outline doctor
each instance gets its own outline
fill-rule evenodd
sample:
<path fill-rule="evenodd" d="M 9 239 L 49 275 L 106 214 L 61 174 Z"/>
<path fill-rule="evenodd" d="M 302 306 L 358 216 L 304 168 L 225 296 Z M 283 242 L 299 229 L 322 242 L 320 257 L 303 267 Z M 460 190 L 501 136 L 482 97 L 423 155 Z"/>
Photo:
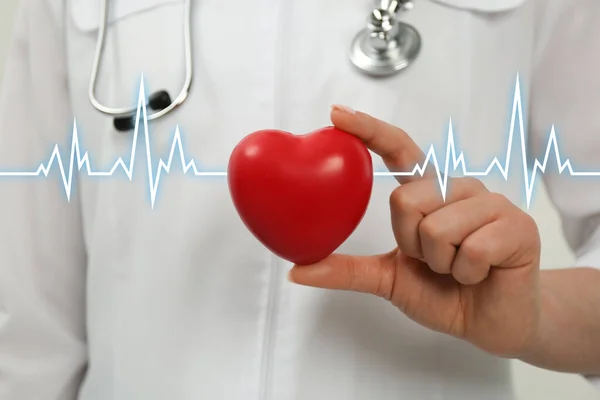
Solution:
<path fill-rule="evenodd" d="M 560 175 L 552 162 L 543 177 L 562 219 L 565 234 L 579 261 L 560 270 L 540 272 L 540 238 L 534 222 L 518 207 L 524 206 L 523 157 L 543 159 L 551 125 L 558 127 L 560 150 L 581 170 L 600 171 L 600 88 L 597 14 L 600 6 L 595 0 L 420 1 L 402 17 L 419 31 L 424 43 L 418 58 L 409 69 L 383 79 L 370 78 L 347 60 L 349 44 L 372 8 L 370 1 L 201 1 L 192 8 L 194 83 L 185 104 L 150 124 L 149 141 L 142 134 L 133 148 L 133 133 L 116 130 L 112 120 L 90 104 L 88 88 L 101 21 L 99 0 L 23 0 L 0 98 L 0 162 L 3 170 L 36 170 L 58 144 L 67 167 L 75 116 L 82 150 L 88 153 L 93 171 L 108 171 L 120 156 L 127 162 L 135 154 L 133 180 L 120 172 L 105 178 L 89 177 L 85 169 L 76 173 L 69 202 L 56 164 L 48 177 L 3 179 L 0 205 L 0 399 L 22 400 L 307 399 L 490 399 L 514 399 L 508 359 L 515 357 L 545 368 L 592 376 L 600 373 L 600 181 Z M 430 144 L 445 149 L 448 119 L 452 118 L 456 139 L 472 170 L 484 170 L 496 156 L 503 161 L 507 151 L 512 92 L 519 71 L 527 120 L 527 141 L 514 137 L 508 181 L 495 172 L 480 180 L 453 178 L 445 203 L 429 174 L 408 180 L 376 179 L 369 209 L 361 225 L 334 255 L 316 265 L 296 267 L 270 254 L 244 227 L 231 203 L 225 178 L 194 178 L 175 168 L 163 178 L 154 209 L 148 199 L 147 154 L 153 163 L 168 154 L 176 125 L 182 130 L 186 154 L 210 170 L 225 170 L 231 150 L 248 132 L 271 127 L 301 134 L 332 123 L 363 140 L 374 153 L 375 169 L 409 170 Z M 182 0 L 112 0 L 96 94 L 98 101 L 118 108 L 134 105 L 141 71 L 148 89 L 179 93 L 186 72 Z"/>

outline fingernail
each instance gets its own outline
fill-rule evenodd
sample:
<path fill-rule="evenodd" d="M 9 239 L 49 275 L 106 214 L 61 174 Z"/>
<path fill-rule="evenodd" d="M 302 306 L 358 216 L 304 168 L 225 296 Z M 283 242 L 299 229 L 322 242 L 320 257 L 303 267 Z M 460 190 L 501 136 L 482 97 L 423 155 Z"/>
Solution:
<path fill-rule="evenodd" d="M 344 105 L 335 104 L 331 106 L 333 110 L 336 110 L 350 114 L 354 114 L 356 113 L 355 110 L 349 107 Z"/>

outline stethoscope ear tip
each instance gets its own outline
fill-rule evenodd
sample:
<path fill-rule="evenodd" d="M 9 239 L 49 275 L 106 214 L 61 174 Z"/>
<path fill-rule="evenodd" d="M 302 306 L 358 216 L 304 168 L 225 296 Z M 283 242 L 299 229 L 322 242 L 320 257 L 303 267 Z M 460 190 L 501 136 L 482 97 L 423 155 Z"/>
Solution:
<path fill-rule="evenodd" d="M 165 109 L 171 105 L 172 101 L 170 94 L 166 90 L 162 90 L 156 92 L 149 96 L 148 100 L 148 104 L 152 109 L 157 111 Z"/>
<path fill-rule="evenodd" d="M 159 111 L 163 110 L 171 105 L 172 101 L 169 93 L 165 90 L 161 90 L 153 93 L 148 98 L 148 105 L 151 109 L 155 111 Z M 133 130 L 135 127 L 135 116 L 121 116 L 113 119 L 113 124 L 116 130 L 120 132 L 125 132 Z"/>
<path fill-rule="evenodd" d="M 135 126 L 134 123 L 134 118 L 130 117 L 118 117 L 113 119 L 113 124 L 116 130 L 120 132 L 127 132 L 133 130 Z"/>

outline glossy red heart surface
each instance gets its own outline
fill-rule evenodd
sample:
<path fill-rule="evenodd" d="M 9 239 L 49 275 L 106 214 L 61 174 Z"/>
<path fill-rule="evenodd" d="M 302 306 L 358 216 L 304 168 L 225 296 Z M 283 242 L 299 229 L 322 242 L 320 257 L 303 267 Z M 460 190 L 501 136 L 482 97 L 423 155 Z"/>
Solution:
<path fill-rule="evenodd" d="M 299 265 L 308 265 L 324 259 L 335 251 L 355 230 L 364 216 L 370 200 L 373 186 L 373 168 L 371 156 L 365 145 L 358 138 L 333 127 L 326 127 L 304 135 L 296 135 L 278 130 L 263 130 L 255 132 L 242 139 L 232 152 L 228 166 L 228 180 L 229 190 L 235 207 L 247 229 L 267 248 L 277 256 Z"/>

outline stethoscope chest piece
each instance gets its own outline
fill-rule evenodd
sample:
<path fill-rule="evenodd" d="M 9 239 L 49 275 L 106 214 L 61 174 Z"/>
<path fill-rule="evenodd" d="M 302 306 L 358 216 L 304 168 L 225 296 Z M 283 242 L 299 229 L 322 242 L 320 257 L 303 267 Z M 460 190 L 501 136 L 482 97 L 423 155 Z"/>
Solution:
<path fill-rule="evenodd" d="M 422 40 L 420 35 L 416 29 L 410 25 L 397 20 L 394 9 L 373 9 L 368 26 L 357 34 L 352 42 L 350 50 L 350 59 L 354 65 L 368 75 L 377 76 L 389 76 L 406 68 L 414 62 L 420 53 Z M 397 6 L 399 2 L 392 2 Z"/>

